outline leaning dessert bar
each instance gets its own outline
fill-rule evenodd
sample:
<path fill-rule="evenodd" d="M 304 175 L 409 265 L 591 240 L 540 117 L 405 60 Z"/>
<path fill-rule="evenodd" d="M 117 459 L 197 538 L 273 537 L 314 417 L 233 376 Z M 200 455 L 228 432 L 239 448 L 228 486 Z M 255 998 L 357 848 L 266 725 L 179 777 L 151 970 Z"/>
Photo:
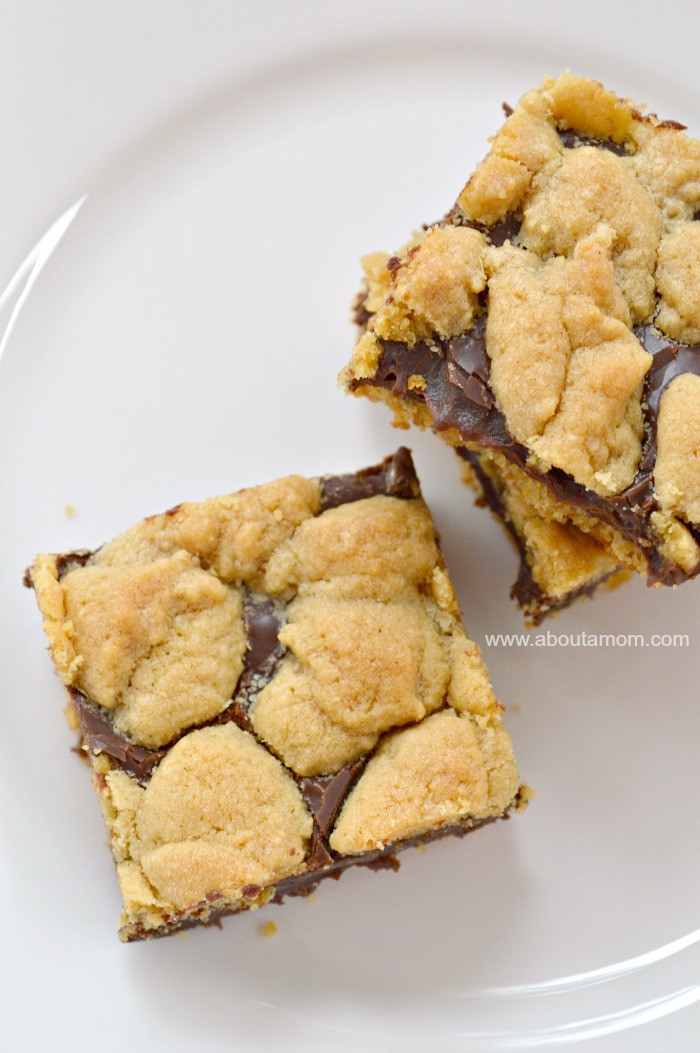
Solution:
<path fill-rule="evenodd" d="M 408 452 L 403 448 L 380 465 L 351 475 L 309 479 L 296 476 L 220 498 L 184 505 L 145 520 L 95 551 L 39 556 L 26 575 L 40 606 L 54 662 L 69 694 L 71 718 L 89 762 L 107 826 L 124 903 L 119 932 L 124 941 L 151 937 L 311 890 L 320 879 L 352 865 L 396 866 L 395 850 L 447 834 L 462 834 L 507 812 L 518 798 L 519 784 L 511 746 L 478 649 L 464 633 L 456 600 Z"/>
<path fill-rule="evenodd" d="M 647 115 L 594 81 L 565 74 L 526 94 L 495 135 L 489 155 L 478 165 L 445 219 L 423 230 L 395 255 L 376 253 L 364 258 L 365 286 L 355 308 L 362 333 L 341 380 L 349 392 L 389 403 L 397 424 L 434 428 L 462 457 L 465 477 L 512 533 L 522 560 L 513 595 L 535 621 L 626 569 L 643 573 L 650 584 L 677 585 L 700 571 L 700 143 L 685 134 L 682 125 Z"/>

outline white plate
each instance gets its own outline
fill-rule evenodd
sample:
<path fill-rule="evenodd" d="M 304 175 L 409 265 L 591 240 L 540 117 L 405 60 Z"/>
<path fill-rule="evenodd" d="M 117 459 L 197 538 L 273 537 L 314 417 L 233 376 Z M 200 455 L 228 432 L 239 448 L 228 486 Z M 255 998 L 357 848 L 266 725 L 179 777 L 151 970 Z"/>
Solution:
<path fill-rule="evenodd" d="M 531 26 L 454 25 L 466 6 L 390 5 L 379 15 L 363 3 L 355 16 L 331 3 L 320 27 L 309 8 L 267 5 L 278 21 L 269 39 L 260 35 L 255 9 L 207 23 L 204 52 L 170 85 L 154 75 L 143 97 L 124 108 L 122 64 L 91 73 L 117 136 L 86 135 L 84 164 L 61 145 L 55 175 L 63 206 L 2 301 L 3 360 L 0 369 L 3 642 L 0 776 L 3 792 L 3 1031 L 19 1050 L 319 1049 L 484 1050 L 549 1048 L 581 1043 L 599 1050 L 696 1050 L 700 993 L 697 640 L 698 582 L 677 591 L 647 591 L 641 581 L 566 611 L 543 633 L 690 634 L 687 647 L 485 646 L 486 634 L 519 632 L 523 624 L 507 596 L 516 562 L 506 540 L 460 484 L 458 464 L 433 436 L 392 432 L 384 410 L 342 396 L 334 382 L 354 339 L 347 317 L 362 252 L 399 246 L 412 226 L 443 214 L 501 118 L 500 104 L 566 64 L 598 76 L 700 132 L 700 82 L 594 52 L 583 37 L 562 56 L 551 36 L 547 4 L 539 3 Z M 315 901 L 297 900 L 178 938 L 122 947 L 115 934 L 119 897 L 96 800 L 63 721 L 61 687 L 52 672 L 32 595 L 20 589 L 21 572 L 37 551 L 95 545 L 144 514 L 295 471 L 314 474 L 369 465 L 406 440 L 412 446 L 472 635 L 483 647 L 515 741 L 522 775 L 538 792 L 528 812 L 469 837 L 405 853 L 398 875 L 357 871 L 321 886 Z M 113 49 L 128 58 L 163 24 L 166 44 L 187 47 L 193 20 L 189 5 L 179 30 L 152 4 L 141 23 L 133 16 L 110 25 Z M 8 228 L 34 234 L 33 182 Z M 50 111 L 56 49 L 37 72 Z M 216 28 L 229 32 L 236 59 L 225 72 Z M 148 59 L 171 75 L 167 48 L 150 47 Z M 388 50 L 389 6 L 403 20 Z M 68 58 L 96 37 L 90 22 Z M 267 918 L 279 927 L 271 940 L 259 931 Z M 42 110 L 34 95 L 23 104 L 28 117 Z M 84 82 L 87 128 L 95 105 Z M 45 181 L 47 202 L 54 206 L 54 179 Z M 217 75 L 206 78 L 207 49 Z"/>

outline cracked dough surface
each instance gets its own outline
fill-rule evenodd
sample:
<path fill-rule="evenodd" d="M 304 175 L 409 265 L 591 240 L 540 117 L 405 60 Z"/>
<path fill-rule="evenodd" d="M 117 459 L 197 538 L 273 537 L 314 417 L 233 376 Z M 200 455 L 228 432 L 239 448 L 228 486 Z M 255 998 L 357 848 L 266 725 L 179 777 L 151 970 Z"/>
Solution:
<path fill-rule="evenodd" d="M 692 523 L 700 523 L 700 415 L 697 408 L 700 403 L 700 376 L 695 374 L 683 374 L 669 384 L 660 401 L 657 438 L 658 450 L 655 472 L 656 493 L 662 508 L 669 513 L 676 513 Z"/>
<path fill-rule="evenodd" d="M 173 510 L 137 524 L 82 561 L 40 555 L 30 571 L 55 663 L 66 685 L 83 693 L 106 716 L 113 729 L 138 746 L 163 749 L 150 774 L 137 777 L 101 746 L 89 748 L 126 908 L 122 925 L 158 929 L 167 913 L 206 910 L 210 902 L 246 903 L 272 884 L 304 870 L 313 828 L 312 814 L 300 790 L 301 776 L 328 775 L 376 750 L 349 801 L 376 801 L 365 840 L 374 844 L 417 835 L 427 827 L 500 813 L 512 803 L 519 786 L 512 750 L 478 647 L 467 639 L 427 507 L 421 499 L 376 496 L 321 510 L 319 482 L 292 477 L 269 485 Z M 232 702 L 248 648 L 243 604 L 249 591 L 274 597 L 275 610 L 284 613 L 277 634 L 283 656 L 248 698 L 245 730 L 232 720 L 198 727 L 218 717 Z M 339 852 L 365 851 L 345 815 L 338 832 Z M 396 777 L 403 788 L 395 816 L 389 784 Z M 390 775 L 376 779 L 390 757 Z"/>
<path fill-rule="evenodd" d="M 292 777 L 251 735 L 230 724 L 190 732 L 170 750 L 145 788 L 140 786 L 124 772 L 114 770 L 106 776 L 113 801 L 122 803 L 115 820 L 118 842 L 125 858 L 138 865 L 158 901 L 183 909 L 214 891 L 239 897 L 245 884 L 269 884 L 299 870 L 306 855 L 312 828 L 312 818 Z"/>
<path fill-rule="evenodd" d="M 514 438 L 526 445 L 543 465 L 565 467 L 574 478 L 598 493 L 616 493 L 632 482 L 640 458 L 643 429 L 640 394 L 641 383 L 652 359 L 624 322 L 629 317 L 605 252 L 610 243 L 606 228 L 598 231 L 598 236 L 580 241 L 571 260 L 557 255 L 543 263 L 536 255 L 510 245 L 489 252 L 492 269 L 486 335 L 491 364 L 491 385 Z"/>
<path fill-rule="evenodd" d="M 432 828 L 455 821 L 467 814 L 477 817 L 487 816 L 489 809 L 488 774 L 473 722 L 450 709 L 428 717 L 421 724 L 390 737 L 374 755 L 346 802 L 330 839 L 331 848 L 344 854 L 380 848 L 391 841 L 420 834 Z M 511 771 L 506 777 L 514 793 L 515 773 Z"/>
<path fill-rule="evenodd" d="M 214 717 L 227 706 L 242 670 L 246 641 L 243 625 L 241 594 L 201 568 L 189 554 L 183 552 L 145 564 L 121 565 L 93 565 L 75 569 L 55 584 L 65 615 L 58 632 L 71 646 L 70 660 L 61 657 L 64 680 L 110 711 L 115 728 L 142 745 L 155 749 L 166 744 L 185 728 Z"/>
<path fill-rule="evenodd" d="M 288 622 L 279 635 L 291 652 L 282 671 L 261 692 L 251 714 L 254 729 L 299 775 L 324 774 L 352 761 L 375 745 L 381 733 L 395 726 L 416 722 L 443 703 L 450 675 L 448 649 L 419 594 L 410 592 L 395 602 L 372 598 L 342 599 L 307 594 L 290 605 Z M 297 703 L 292 715 L 285 702 L 291 690 Z M 320 735 L 314 733 L 321 722 L 326 730 Z"/>
<path fill-rule="evenodd" d="M 676 135 L 667 162 L 678 171 L 675 177 L 661 170 L 650 128 L 631 106 L 594 82 L 566 74 L 526 94 L 495 136 L 489 155 L 480 163 L 460 195 L 452 223 L 428 229 L 384 273 L 377 254 L 366 274 L 370 300 L 378 307 L 354 353 L 350 374 L 360 379 L 374 374 L 379 354 L 378 340 L 413 341 L 454 336 L 469 329 L 479 308 L 476 297 L 487 290 L 487 348 L 492 364 L 493 390 L 512 436 L 530 448 L 539 464 L 561 468 L 598 494 L 618 493 L 632 481 L 642 453 L 641 384 L 652 360 L 632 331 L 632 325 L 652 317 L 657 285 L 664 295 L 657 320 L 672 336 L 694 332 L 696 286 L 686 272 L 700 263 L 698 252 L 686 251 L 700 226 L 688 221 L 688 208 L 699 204 L 700 158 L 695 143 L 678 130 L 659 129 L 665 138 Z M 492 225 L 511 213 L 522 216 L 519 233 L 500 247 L 488 246 L 483 234 L 463 223 Z M 623 155 L 589 145 L 565 148 L 557 129 L 568 128 L 630 144 Z"/>
<path fill-rule="evenodd" d="M 492 391 L 509 433 L 525 447 L 534 470 L 559 469 L 596 494 L 606 498 L 623 492 L 635 479 L 644 444 L 643 388 L 652 360 L 634 332 L 637 324 L 652 326 L 661 337 L 700 345 L 700 143 L 673 122 L 663 121 L 596 82 L 567 72 L 526 93 L 493 137 L 489 153 L 476 167 L 446 219 L 417 236 L 393 258 L 376 253 L 364 259 L 369 319 L 340 382 L 391 404 L 401 425 L 410 417 L 424 427 L 431 419 L 418 403 L 402 403 L 361 383 L 375 376 L 384 341 L 404 342 L 408 351 L 419 339 L 441 354 L 441 342 L 470 330 L 473 317 L 486 314 L 486 348 L 490 361 Z M 684 381 L 683 396 L 664 393 L 652 530 L 665 557 L 690 572 L 697 566 L 700 550 L 686 524 L 697 524 L 700 466 L 692 453 L 700 419 L 696 383 Z M 490 238 L 491 227 L 509 222 L 500 238 Z M 420 392 L 423 377 L 415 376 L 408 389 Z"/>
<path fill-rule="evenodd" d="M 268 565 L 266 584 L 270 591 L 283 592 L 293 587 L 298 595 L 288 606 L 288 620 L 279 636 L 289 650 L 277 675 L 260 693 L 250 712 L 254 730 L 298 775 L 330 774 L 368 751 L 390 728 L 416 722 L 445 703 L 451 678 L 455 640 L 464 639 L 454 594 L 444 573 L 430 516 L 423 502 L 377 497 L 340 506 L 302 524 L 290 540 L 282 545 Z M 477 688 L 483 688 L 476 663 L 472 678 Z"/>

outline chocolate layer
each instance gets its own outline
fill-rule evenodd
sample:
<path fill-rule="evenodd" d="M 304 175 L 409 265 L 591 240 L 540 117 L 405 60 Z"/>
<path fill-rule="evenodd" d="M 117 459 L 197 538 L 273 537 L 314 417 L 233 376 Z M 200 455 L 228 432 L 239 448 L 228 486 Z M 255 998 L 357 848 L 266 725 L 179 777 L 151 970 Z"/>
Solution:
<path fill-rule="evenodd" d="M 296 780 L 314 820 L 314 826 L 308 860 L 309 868 L 315 868 L 328 864 L 335 857 L 327 843 L 334 823 L 344 801 L 365 767 L 367 758 L 365 757 L 343 768 L 334 775 L 323 777 L 304 777 Z"/>
<path fill-rule="evenodd" d="M 658 553 L 649 515 L 657 507 L 653 494 L 653 472 L 656 456 L 656 438 L 659 402 L 663 391 L 674 378 L 686 372 L 700 373 L 700 346 L 680 345 L 660 336 L 650 324 L 634 329 L 639 341 L 655 356 L 644 384 L 643 407 L 645 426 L 645 443 L 637 474 L 631 485 L 619 494 L 604 498 L 583 486 L 566 473 L 555 468 L 542 473 L 528 462 L 528 450 L 511 436 L 490 388 L 490 361 L 486 348 L 486 324 L 483 312 L 468 333 L 429 345 L 420 341 L 411 347 L 397 342 L 384 342 L 375 377 L 352 382 L 352 388 L 371 386 L 385 389 L 405 403 L 424 402 L 431 412 L 434 431 L 454 429 L 465 446 L 498 451 L 528 475 L 545 484 L 557 498 L 601 519 L 637 545 L 641 544 L 647 561 L 649 583 L 677 584 L 687 579 L 688 574 Z M 423 376 L 427 383 L 422 391 L 408 380 L 416 375 Z"/>
<path fill-rule="evenodd" d="M 588 584 L 555 598 L 547 595 L 534 580 L 531 569 L 527 561 L 527 556 L 523 540 L 511 523 L 497 489 L 488 475 L 482 468 L 478 453 L 463 447 L 457 449 L 458 455 L 470 465 L 475 474 L 484 498 L 476 503 L 484 504 L 496 514 L 506 527 L 517 549 L 520 559 L 519 569 L 517 578 L 511 589 L 511 598 L 515 599 L 520 607 L 537 627 L 548 614 L 568 607 L 571 602 L 580 597 L 592 595 L 596 588 L 617 572 L 613 571 Z"/>
<path fill-rule="evenodd" d="M 298 781 L 301 791 L 312 813 L 321 833 L 325 837 L 329 835 L 340 808 L 351 787 L 364 769 L 366 760 L 363 758 L 347 766 L 334 775 L 319 777 L 303 777 Z"/>
<path fill-rule="evenodd" d="M 375 496 L 390 496 L 402 499 L 411 499 L 419 496 L 419 486 L 410 451 L 402 446 L 397 452 L 384 460 L 380 465 L 351 474 L 325 477 L 320 480 L 321 492 L 321 511 Z"/>
<path fill-rule="evenodd" d="M 245 730 L 250 731 L 248 710 L 254 698 L 272 678 L 285 651 L 277 636 L 284 619 L 283 606 L 269 598 L 256 594 L 247 594 L 244 601 L 244 621 L 248 642 L 244 668 L 230 704 L 217 716 L 197 727 L 209 726 L 233 721 Z M 116 730 L 109 719 L 109 713 L 95 704 L 83 693 L 73 688 L 69 689 L 84 744 L 91 751 L 108 755 L 117 767 L 127 771 L 143 782 L 147 781 L 159 763 L 176 742 L 195 728 L 190 726 L 163 748 L 151 749 L 136 744 Z"/>
<path fill-rule="evenodd" d="M 497 223 L 491 226 L 487 226 L 471 221 L 467 222 L 461 221 L 466 225 L 478 230 L 483 233 L 494 247 L 501 247 L 507 240 L 513 241 L 518 237 L 522 223 L 522 216 L 517 213 L 508 213 L 504 218 Z"/>
<path fill-rule="evenodd" d="M 621 157 L 626 157 L 630 156 L 630 152 L 626 149 L 624 143 L 618 143 L 613 140 L 605 138 L 599 138 L 587 135 L 574 129 L 560 129 L 558 134 L 565 148 L 572 149 L 587 146 L 605 150 Z"/>
<path fill-rule="evenodd" d="M 94 753 L 103 753 L 109 756 L 117 766 L 127 771 L 141 781 L 146 781 L 166 754 L 168 749 L 155 750 L 140 746 L 131 742 L 116 732 L 104 713 L 82 693 L 74 689 L 69 689 L 74 710 L 77 717 L 83 744 Z"/>
<path fill-rule="evenodd" d="M 267 675 L 277 663 L 284 648 L 277 637 L 283 621 L 282 607 L 268 597 L 249 593 L 244 600 L 244 626 L 246 631 L 248 647 L 246 658 L 246 669 L 253 675 Z"/>

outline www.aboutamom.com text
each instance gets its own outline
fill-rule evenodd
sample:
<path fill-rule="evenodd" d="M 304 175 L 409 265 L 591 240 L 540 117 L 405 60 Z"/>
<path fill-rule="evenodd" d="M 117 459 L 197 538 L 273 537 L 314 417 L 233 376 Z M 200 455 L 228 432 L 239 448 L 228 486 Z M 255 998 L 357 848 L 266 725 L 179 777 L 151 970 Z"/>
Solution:
<path fill-rule="evenodd" d="M 601 648 L 605 647 L 622 648 L 626 647 L 643 648 L 686 648 L 690 647 L 690 634 L 632 634 L 594 633 L 583 631 L 576 633 L 556 633 L 548 630 L 544 633 L 485 634 L 484 642 L 487 647 L 552 647 Z"/>

